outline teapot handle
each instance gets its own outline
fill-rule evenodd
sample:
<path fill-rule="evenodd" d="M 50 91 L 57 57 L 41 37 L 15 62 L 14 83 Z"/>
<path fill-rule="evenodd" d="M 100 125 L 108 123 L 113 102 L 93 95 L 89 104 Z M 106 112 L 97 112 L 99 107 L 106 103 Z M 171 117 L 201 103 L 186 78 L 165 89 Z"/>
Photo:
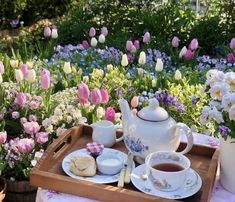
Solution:
<path fill-rule="evenodd" d="M 182 129 L 184 132 L 185 135 L 186 133 L 187 141 L 187 145 L 185 149 L 182 151 L 178 153 L 184 154 L 188 153 L 191 149 L 193 145 L 193 137 L 191 129 L 185 124 L 183 123 L 177 123 L 173 126 L 172 127 L 172 132 L 176 132 L 175 131 L 178 127 L 178 129 Z"/>

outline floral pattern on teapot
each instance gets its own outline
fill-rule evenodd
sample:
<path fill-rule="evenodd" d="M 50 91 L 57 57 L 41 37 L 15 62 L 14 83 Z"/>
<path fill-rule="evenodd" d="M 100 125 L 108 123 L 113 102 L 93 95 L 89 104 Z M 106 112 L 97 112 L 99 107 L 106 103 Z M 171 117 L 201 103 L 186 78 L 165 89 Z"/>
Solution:
<path fill-rule="evenodd" d="M 124 141 L 125 143 L 131 151 L 131 152 L 136 153 L 141 153 L 146 151 L 149 150 L 149 147 L 142 144 L 141 140 L 140 139 L 140 138 L 131 137 L 130 135 L 126 135 L 124 138 Z"/>

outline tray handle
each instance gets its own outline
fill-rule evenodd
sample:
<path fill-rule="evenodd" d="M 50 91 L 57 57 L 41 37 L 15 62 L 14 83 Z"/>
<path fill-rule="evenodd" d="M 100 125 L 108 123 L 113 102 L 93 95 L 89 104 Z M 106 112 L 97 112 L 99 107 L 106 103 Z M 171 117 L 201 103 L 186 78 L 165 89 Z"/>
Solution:
<path fill-rule="evenodd" d="M 61 156 L 61 154 L 66 153 L 66 152 L 70 147 L 76 140 L 80 135 L 82 131 L 83 126 L 82 125 L 78 125 L 78 126 L 68 129 L 61 135 L 49 146 L 47 150 L 47 154 L 48 158 L 51 158 L 55 160 Z M 76 134 L 78 133 L 79 135 Z"/>

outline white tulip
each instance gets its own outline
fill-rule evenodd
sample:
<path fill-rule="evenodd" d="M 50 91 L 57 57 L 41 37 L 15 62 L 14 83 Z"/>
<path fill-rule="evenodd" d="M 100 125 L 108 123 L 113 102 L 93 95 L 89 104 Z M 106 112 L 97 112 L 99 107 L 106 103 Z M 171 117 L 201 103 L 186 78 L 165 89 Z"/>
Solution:
<path fill-rule="evenodd" d="M 163 69 L 163 63 L 161 59 L 159 58 L 158 57 L 157 62 L 155 68 L 155 69 L 157 72 L 161 72 Z"/>
<path fill-rule="evenodd" d="M 63 68 L 64 73 L 66 74 L 70 74 L 72 71 L 71 67 L 70 62 L 65 62 Z"/>
<path fill-rule="evenodd" d="M 104 108 L 99 106 L 97 109 L 96 113 L 97 117 L 101 119 L 105 114 L 105 112 Z"/>
<path fill-rule="evenodd" d="M 235 104 L 230 108 L 229 113 L 229 119 L 235 121 Z"/>
<path fill-rule="evenodd" d="M 157 79 L 153 79 L 152 82 L 152 86 L 154 89 L 157 85 Z"/>
<path fill-rule="evenodd" d="M 181 50 L 179 54 L 179 58 L 181 58 L 186 54 L 187 50 L 186 46 L 184 46 Z"/>
<path fill-rule="evenodd" d="M 0 85 L 3 81 L 2 74 L 0 74 Z"/>
<path fill-rule="evenodd" d="M 92 37 L 91 40 L 91 45 L 92 47 L 96 47 L 98 42 L 97 43 L 97 39 L 94 37 Z"/>
<path fill-rule="evenodd" d="M 10 63 L 11 67 L 16 68 L 19 66 L 19 61 L 17 60 L 10 60 Z"/>
<path fill-rule="evenodd" d="M 105 36 L 102 34 L 100 34 L 98 39 L 99 43 L 105 43 Z"/>
<path fill-rule="evenodd" d="M 145 64 L 146 62 L 146 55 L 144 51 L 141 51 L 139 57 L 138 63 L 141 65 Z"/>
<path fill-rule="evenodd" d="M 132 44 L 130 52 L 133 53 L 135 53 L 137 50 L 135 46 L 133 45 Z"/>
<path fill-rule="evenodd" d="M 180 71 L 178 70 L 176 70 L 175 73 L 174 77 L 176 81 L 177 80 L 181 80 L 182 79 L 182 75 Z"/>
<path fill-rule="evenodd" d="M 20 69 L 16 69 L 15 72 L 15 78 L 17 82 L 21 82 L 24 78 L 23 73 Z"/>
<path fill-rule="evenodd" d="M 55 28 L 51 30 L 51 38 L 55 39 L 58 38 L 58 30 Z"/>
<path fill-rule="evenodd" d="M 34 69 L 30 69 L 29 71 L 28 69 L 28 75 L 27 73 L 26 80 L 30 83 L 34 83 L 36 79 L 36 73 Z"/>
<path fill-rule="evenodd" d="M 34 63 L 32 61 L 27 61 L 26 64 L 26 66 L 27 64 L 30 69 L 33 68 Z"/>
<path fill-rule="evenodd" d="M 89 76 L 83 76 L 83 81 L 84 83 L 88 83 L 89 81 Z"/>
<path fill-rule="evenodd" d="M 125 67 L 128 65 L 128 58 L 126 54 L 123 54 L 122 57 L 121 64 L 124 68 Z"/>

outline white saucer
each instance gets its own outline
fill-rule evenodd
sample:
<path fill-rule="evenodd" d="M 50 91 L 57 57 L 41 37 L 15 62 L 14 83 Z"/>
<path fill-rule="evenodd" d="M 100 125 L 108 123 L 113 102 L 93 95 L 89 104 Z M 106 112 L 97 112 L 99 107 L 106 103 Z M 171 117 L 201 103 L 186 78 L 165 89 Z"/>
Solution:
<path fill-rule="evenodd" d="M 95 176 L 91 177 L 85 177 L 74 175 L 70 170 L 70 166 L 71 158 L 73 158 L 75 156 L 80 156 L 89 155 L 89 154 L 85 148 L 84 149 L 80 149 L 75 151 L 71 153 L 66 156 L 65 157 L 62 162 L 62 168 L 66 174 L 73 178 L 86 181 L 98 183 L 102 184 L 113 183 L 118 181 L 120 173 L 113 175 L 106 175 L 101 173 L 97 173 Z M 109 153 L 107 154 L 112 154 L 117 156 L 121 159 L 123 159 L 123 166 L 127 159 L 127 154 L 117 150 L 109 148 L 104 148 L 103 153 L 104 154 Z M 133 169 L 135 168 L 135 164 L 133 161 Z"/>
<path fill-rule="evenodd" d="M 131 180 L 134 186 L 141 191 L 147 194 L 156 196 L 169 199 L 181 199 L 189 197 L 193 195 L 199 191 L 202 185 L 202 181 L 200 176 L 192 169 L 190 169 L 189 174 L 185 183 L 184 186 L 174 191 L 170 192 L 161 191 L 155 188 L 152 183 L 149 179 L 144 179 L 141 176 L 145 175 L 146 171 L 145 168 L 145 164 L 142 164 L 134 169 L 132 172 L 131 176 Z"/>

